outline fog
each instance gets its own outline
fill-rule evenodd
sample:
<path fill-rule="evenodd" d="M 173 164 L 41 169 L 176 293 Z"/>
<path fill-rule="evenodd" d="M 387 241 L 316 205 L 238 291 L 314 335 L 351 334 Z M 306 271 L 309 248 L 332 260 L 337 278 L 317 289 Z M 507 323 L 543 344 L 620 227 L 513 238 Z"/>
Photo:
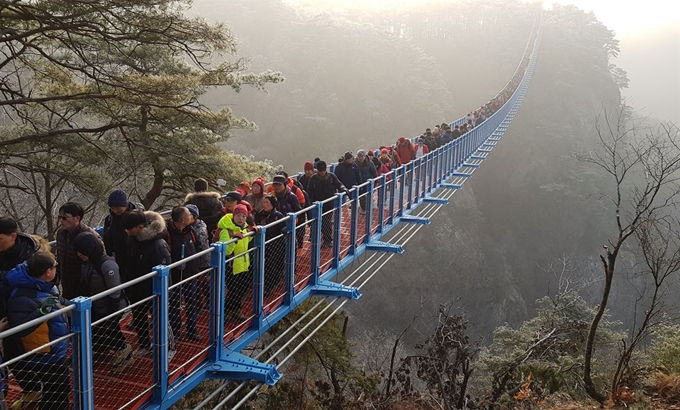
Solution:
<path fill-rule="evenodd" d="M 544 267 L 566 255 L 572 270 L 591 285 L 581 291 L 594 304 L 599 291 L 598 254 L 614 228 L 609 207 L 596 193 L 607 189 L 605 177 L 573 159 L 572 154 L 590 151 L 595 143 L 593 123 L 603 107 L 616 108 L 622 95 L 611 75 L 606 49 L 616 44 L 611 32 L 591 15 L 575 8 L 557 8 L 546 21 L 536 72 L 523 107 L 501 143 L 461 192 L 407 245 L 405 254 L 394 258 L 364 290 L 361 300 L 350 304 L 354 332 L 374 328 L 397 333 L 422 306 L 425 315 L 435 311 L 440 303 L 455 301 L 462 311 L 468 312 L 475 334 L 486 338 L 497 325 L 518 324 L 533 314 L 534 300 L 556 291 L 554 280 Z M 431 5 L 407 13 L 342 11 L 342 16 L 319 11 L 300 13 L 277 0 L 197 0 L 193 11 L 230 27 L 239 41 L 239 56 L 247 57 L 253 70 L 281 70 L 287 81 L 262 91 L 245 89 L 240 92 L 210 92 L 205 102 L 214 107 L 229 105 L 235 113 L 259 124 L 256 133 L 237 131 L 225 148 L 281 165 L 290 173 L 301 170 L 304 162 L 319 157 L 332 163 L 347 150 L 370 149 L 395 142 L 399 136 L 413 136 L 441 122 L 459 118 L 492 98 L 508 81 L 521 57 L 531 28 L 534 6 L 512 1 Z M 677 118 L 678 97 L 669 78 L 680 69 L 656 57 L 678 45 L 672 31 L 660 30 L 657 37 L 627 42 L 615 64 L 629 70 L 630 88 L 623 93 L 654 116 L 667 119 Z M 615 287 L 611 305 L 616 319 L 630 318 L 629 286 Z M 649 66 L 658 65 L 651 76 Z"/>
<path fill-rule="evenodd" d="M 629 88 L 624 90 L 623 94 L 631 105 L 643 115 L 680 123 L 680 23 L 673 24 L 669 23 L 658 27 L 648 27 L 645 31 L 635 34 L 630 34 L 621 38 L 621 52 L 615 63 L 627 71 L 630 81 Z"/>

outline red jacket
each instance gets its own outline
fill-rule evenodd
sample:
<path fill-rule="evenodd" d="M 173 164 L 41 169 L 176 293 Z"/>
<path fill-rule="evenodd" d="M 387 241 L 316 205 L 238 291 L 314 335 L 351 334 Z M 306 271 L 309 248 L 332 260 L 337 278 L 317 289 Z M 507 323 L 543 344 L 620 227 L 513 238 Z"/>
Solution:
<path fill-rule="evenodd" d="M 410 141 L 403 137 L 401 137 L 395 149 L 396 152 L 400 161 L 400 165 L 408 163 L 415 158 L 413 151 L 413 146 Z"/>
<path fill-rule="evenodd" d="M 412 145 L 413 159 L 415 159 L 416 158 L 416 154 L 419 147 L 418 143 L 414 145 Z M 423 144 L 423 155 L 425 155 L 429 153 L 429 149 L 427 145 Z"/>

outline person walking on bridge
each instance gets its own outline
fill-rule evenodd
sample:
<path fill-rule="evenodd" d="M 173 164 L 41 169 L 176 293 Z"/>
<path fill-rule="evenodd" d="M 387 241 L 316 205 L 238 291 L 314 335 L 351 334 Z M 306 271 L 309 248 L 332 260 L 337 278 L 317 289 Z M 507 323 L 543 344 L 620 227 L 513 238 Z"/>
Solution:
<path fill-rule="evenodd" d="M 338 164 L 335 169 L 335 176 L 342 182 L 346 189 L 350 189 L 354 186 L 362 183 L 361 172 L 356 164 L 355 165 L 353 153 L 349 151 L 344 154 L 343 161 Z"/>
<path fill-rule="evenodd" d="M 100 242 L 92 233 L 84 232 L 77 235 L 73 241 L 73 246 L 83 263 L 81 281 L 81 295 L 90 297 L 121 285 L 121 279 L 118 265 L 114 259 L 104 253 Z M 93 327 L 92 332 L 92 343 L 93 351 L 105 353 L 111 350 L 115 351 L 111 367 L 111 372 L 118 375 L 134 363 L 132 348 L 127 342 L 120 328 L 120 316 L 114 316 Z M 92 321 L 94 322 L 124 309 L 128 305 L 126 295 L 122 289 L 112 294 L 92 302 Z"/>
<path fill-rule="evenodd" d="M 169 305 L 170 303 L 169 320 L 175 337 L 180 338 L 182 325 L 181 312 L 182 298 L 184 302 L 186 318 L 186 338 L 192 341 L 200 341 L 201 337 L 197 330 L 197 321 L 200 305 L 197 293 L 197 278 L 194 278 L 170 290 Z M 176 206 L 171 212 L 170 218 L 166 220 L 166 225 L 168 234 L 167 241 L 173 263 L 178 262 L 191 257 L 197 253 L 196 236 L 191 226 L 193 220 L 190 212 L 185 206 Z M 193 278 L 199 271 L 199 259 L 192 259 L 171 270 L 172 283 L 177 284 L 188 278 Z"/>
<path fill-rule="evenodd" d="M 403 165 L 407 164 L 414 158 L 413 153 L 413 148 L 411 143 L 408 139 L 404 137 L 400 137 L 397 143 L 395 150 L 398 157 L 400 161 L 399 165 Z"/>
<path fill-rule="evenodd" d="M 367 158 L 365 150 L 360 149 L 357 154 L 356 164 L 360 172 L 361 178 L 360 185 L 366 182 L 370 179 L 377 178 L 378 174 L 375 166 L 372 161 Z M 360 200 L 361 214 L 365 213 L 366 208 L 367 204 L 367 195 L 365 195 L 367 191 L 367 186 L 365 186 L 360 188 Z"/>
<path fill-rule="evenodd" d="M 166 240 L 167 234 L 165 221 L 161 215 L 155 212 L 135 210 L 124 215 L 122 225 L 129 237 L 127 245 L 128 269 L 128 280 L 132 280 L 143 276 L 153 271 L 157 265 L 169 265 L 171 261 L 171 256 Z M 139 346 L 133 355 L 142 355 L 151 354 L 152 349 L 148 316 L 152 309 L 152 302 L 148 301 L 132 307 L 133 319 L 132 326 L 137 332 Z M 152 296 L 152 280 L 148 279 L 127 288 L 127 294 L 132 304 Z M 174 355 L 174 338 L 170 330 L 170 355 Z"/>
<path fill-rule="evenodd" d="M 127 263 L 126 246 L 128 237 L 121 224 L 124 213 L 137 209 L 145 210 L 143 206 L 129 201 L 126 193 L 121 190 L 114 190 L 109 196 L 107 203 L 109 207 L 109 214 L 105 217 L 103 238 L 107 256 L 114 257 L 119 269 L 121 279 L 125 282 L 127 273 Z"/>
<path fill-rule="evenodd" d="M 187 194 L 184 201 L 185 205 L 190 204 L 196 205 L 203 220 L 207 226 L 208 233 L 211 234 L 216 229 L 217 223 L 223 215 L 222 210 L 222 204 L 220 200 L 221 195 L 217 192 L 208 191 L 208 183 L 204 178 L 199 178 L 194 181 L 194 192 Z"/>
<path fill-rule="evenodd" d="M 57 282 L 62 284 L 63 296 L 67 299 L 72 299 L 80 295 L 80 286 L 81 270 L 83 262 L 78 256 L 72 244 L 75 237 L 82 232 L 88 232 L 96 236 L 101 243 L 104 250 L 104 245 L 101 238 L 94 229 L 82 222 L 84 215 L 84 210 L 80 204 L 71 202 L 67 202 L 59 208 L 58 215 L 59 222 L 61 226 L 57 234 L 57 257 L 59 264 L 59 270 Z"/>
<path fill-rule="evenodd" d="M 334 174 L 327 171 L 327 163 L 321 160 L 317 162 L 317 173 L 311 177 L 308 185 L 309 189 L 308 193 L 311 202 L 323 201 L 333 197 L 339 192 L 346 192 L 346 188 Z M 333 235 L 332 222 L 334 205 L 333 201 L 329 201 L 323 204 L 322 229 L 322 247 L 331 247 Z"/>

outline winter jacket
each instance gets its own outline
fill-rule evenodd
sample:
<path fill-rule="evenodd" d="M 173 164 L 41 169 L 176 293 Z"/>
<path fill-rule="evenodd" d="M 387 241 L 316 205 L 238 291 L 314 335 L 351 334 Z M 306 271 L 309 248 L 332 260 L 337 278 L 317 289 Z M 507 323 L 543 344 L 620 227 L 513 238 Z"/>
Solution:
<path fill-rule="evenodd" d="M 308 192 L 309 180 L 310 182 L 311 177 L 307 177 L 304 173 L 299 175 L 297 179 L 299 183 L 303 190 Z M 305 205 L 308 206 L 312 204 L 310 204 Z"/>
<path fill-rule="evenodd" d="M 168 235 L 167 240 L 171 255 L 171 258 L 173 263 L 189 257 L 197 253 L 196 243 L 196 237 L 192 228 L 189 225 L 180 231 L 174 225 L 171 219 L 165 220 Z M 199 260 L 193 259 L 171 270 L 172 283 L 177 283 L 184 279 L 195 275 L 200 271 Z"/>
<path fill-rule="evenodd" d="M 376 178 L 378 175 L 377 170 L 373 162 L 367 158 L 362 162 L 356 161 L 355 165 L 356 164 L 360 171 L 361 177 L 361 183 L 367 182 L 370 179 Z"/>
<path fill-rule="evenodd" d="M 53 283 L 29 276 L 26 263 L 22 263 L 7 274 L 7 281 L 12 290 L 8 306 L 8 319 L 10 327 L 15 327 L 26 323 L 42 316 L 39 309 L 44 300 L 50 297 L 59 297 L 61 307 L 69 302 L 59 296 L 58 289 Z M 69 332 L 67 316 L 63 314 L 46 321 L 8 337 L 4 342 L 5 352 L 7 358 L 11 359 L 67 335 Z M 44 348 L 24 360 L 33 361 L 41 363 L 54 363 L 66 357 L 68 348 L 68 340 L 64 340 Z"/>
<path fill-rule="evenodd" d="M 216 192 L 194 192 L 188 194 L 185 198 L 185 204 L 192 204 L 198 207 L 200 218 L 206 223 L 209 234 L 216 229 L 217 223 L 223 215 L 222 208 L 223 206 L 220 200 L 220 194 Z"/>
<path fill-rule="evenodd" d="M 144 227 L 136 237 L 129 237 L 127 245 L 128 269 L 128 280 L 132 280 L 152 272 L 154 267 L 158 265 L 169 265 L 171 262 L 171 257 L 168 245 L 166 241 L 167 235 L 165 222 L 162 216 L 156 212 L 148 211 L 143 213 L 147 219 Z M 150 279 L 127 288 L 127 295 L 132 303 L 144 299 L 152 294 L 152 280 Z"/>
<path fill-rule="evenodd" d="M 196 240 L 195 244 L 196 250 L 200 252 L 209 248 L 210 244 L 210 239 L 208 233 L 206 224 L 201 220 L 197 219 L 195 223 L 191 225 L 192 230 L 193 229 Z M 206 254 L 199 258 L 199 268 L 203 269 L 211 266 L 210 259 L 211 259 L 210 254 Z"/>
<path fill-rule="evenodd" d="M 286 188 L 286 190 L 280 194 L 276 194 L 277 202 L 277 209 L 281 214 L 286 215 L 289 213 L 299 212 L 302 209 L 298 197 L 292 192 L 290 188 Z M 301 193 L 302 190 L 296 187 L 296 190 Z M 304 195 L 303 200 L 304 202 Z"/>
<path fill-rule="evenodd" d="M 410 162 L 414 158 L 413 153 L 413 147 L 410 141 L 402 137 L 397 145 L 395 150 L 400 160 L 402 165 Z"/>
<path fill-rule="evenodd" d="M 11 290 L 6 281 L 6 275 L 19 264 L 25 262 L 35 253 L 40 250 L 41 244 L 37 239 L 30 235 L 18 232 L 15 244 L 12 248 L 0 253 L 0 318 L 6 317 L 7 307 L 7 302 L 9 298 Z"/>
<path fill-rule="evenodd" d="M 345 192 L 346 190 L 344 186 L 333 173 L 327 172 L 323 177 L 316 173 L 310 180 L 308 193 L 312 202 L 322 201 L 332 197 L 338 192 Z"/>
<path fill-rule="evenodd" d="M 349 189 L 356 185 L 362 184 L 361 172 L 358 166 L 354 163 L 349 164 L 343 161 L 336 166 L 334 173 L 347 189 Z"/>
<path fill-rule="evenodd" d="M 248 271 L 250 266 L 250 256 L 248 252 L 249 244 L 254 237 L 250 236 L 228 244 L 226 248 L 227 259 L 237 255 L 240 255 L 232 261 L 232 274 L 235 275 Z M 233 221 L 233 214 L 227 214 L 218 222 L 218 228 L 221 229 L 220 234 L 220 242 L 227 242 L 231 240 L 234 233 L 240 233 L 245 236 L 248 233 L 247 224 L 242 227 L 236 225 Z"/>
<path fill-rule="evenodd" d="M 287 184 L 286 184 L 289 190 L 297 197 L 298 203 L 298 204 L 302 206 L 305 202 L 305 197 L 303 192 L 295 184 L 294 180 L 289 177 L 288 179 L 287 177 Z M 273 194 L 273 184 L 268 187 L 267 193 L 274 195 Z"/>
<path fill-rule="evenodd" d="M 413 145 L 413 158 L 419 158 L 424 156 L 430 152 L 430 150 L 426 144 L 422 144 L 422 152 L 420 155 L 418 152 L 420 148 L 420 144 L 415 144 L 417 145 Z"/>
<path fill-rule="evenodd" d="M 83 296 L 93 296 L 117 286 L 121 285 L 121 279 L 119 271 L 119 267 L 113 258 L 103 254 L 103 250 L 97 238 L 89 233 L 81 233 L 73 241 L 74 248 L 80 253 L 88 257 L 88 261 L 83 264 L 81 272 L 80 293 Z M 127 300 L 124 291 L 121 290 L 98 300 L 93 301 L 93 321 L 123 309 L 127 306 Z"/>
<path fill-rule="evenodd" d="M 0 253 L 0 280 L 4 279 L 9 271 L 30 258 L 35 253 L 40 250 L 40 244 L 37 239 L 30 235 L 18 232 L 15 244 L 13 247 Z"/>
<path fill-rule="evenodd" d="M 79 296 L 79 291 L 81 272 L 83 262 L 78 256 L 72 245 L 73 240 L 80 232 L 89 232 L 96 236 L 102 242 L 102 249 L 104 249 L 104 243 L 94 229 L 81 222 L 79 226 L 73 231 L 68 231 L 61 229 L 57 232 L 57 254 L 59 274 L 57 282 L 62 284 L 63 296 L 67 299 L 72 299 Z"/>
<path fill-rule="evenodd" d="M 264 181 L 262 178 L 258 178 L 253 181 L 253 186 L 258 185 L 260 188 L 260 195 L 255 195 L 252 191 L 244 197 L 244 201 L 248 202 L 252 207 L 255 213 L 256 212 L 262 209 L 262 201 L 265 195 L 266 190 L 265 189 Z"/>
<path fill-rule="evenodd" d="M 126 245 L 128 236 L 125 230 L 122 226 L 123 215 L 118 216 L 110 212 L 105 219 L 104 224 L 104 230 L 103 239 L 107 255 L 114 257 L 119 269 L 121 278 L 125 278 L 127 267 Z M 143 206 L 134 204 L 129 201 L 126 212 L 138 209 L 143 210 Z"/>

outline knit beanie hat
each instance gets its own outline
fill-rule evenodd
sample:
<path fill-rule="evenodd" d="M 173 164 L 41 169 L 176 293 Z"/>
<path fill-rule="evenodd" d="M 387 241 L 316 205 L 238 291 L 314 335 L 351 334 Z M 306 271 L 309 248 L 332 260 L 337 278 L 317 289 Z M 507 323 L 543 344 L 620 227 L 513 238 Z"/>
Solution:
<path fill-rule="evenodd" d="M 248 215 L 248 210 L 246 206 L 242 204 L 240 204 L 235 206 L 233 211 L 233 215 L 240 213 L 247 215 Z"/>
<path fill-rule="evenodd" d="M 351 151 L 349 151 L 344 154 L 344 158 L 345 160 L 352 159 L 353 157 L 353 155 Z"/>
<path fill-rule="evenodd" d="M 308 161 L 304 163 L 304 169 L 305 171 L 310 170 L 314 170 L 314 164 L 312 162 Z"/>
<path fill-rule="evenodd" d="M 73 239 L 72 246 L 75 251 L 88 257 L 91 263 L 96 264 L 100 260 L 103 255 L 103 246 L 98 238 L 93 234 L 89 232 L 81 232 Z"/>
<path fill-rule="evenodd" d="M 366 151 L 362 149 L 361 149 L 357 151 L 357 156 L 360 156 L 365 157 L 366 155 Z"/>
<path fill-rule="evenodd" d="M 115 190 L 109 195 L 108 202 L 108 207 L 128 207 L 128 200 L 127 196 L 125 192 L 121 190 Z"/>
<path fill-rule="evenodd" d="M 193 216 L 194 218 L 198 219 L 200 214 L 197 206 L 193 204 L 187 204 L 185 206 Z"/>

